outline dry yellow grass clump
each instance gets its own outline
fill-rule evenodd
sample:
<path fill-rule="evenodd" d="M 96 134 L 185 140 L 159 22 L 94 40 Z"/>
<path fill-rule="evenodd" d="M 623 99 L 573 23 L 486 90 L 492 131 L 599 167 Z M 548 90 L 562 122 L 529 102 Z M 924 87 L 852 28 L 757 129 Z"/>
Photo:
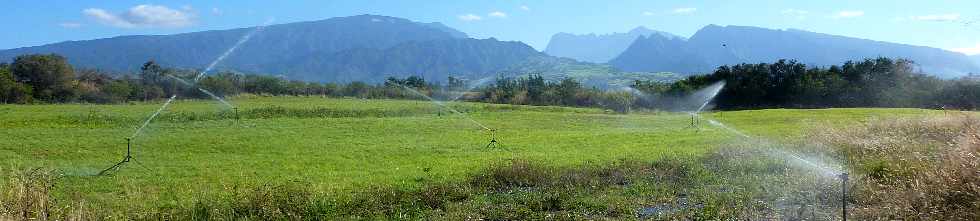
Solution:
<path fill-rule="evenodd" d="M 967 115 L 877 121 L 861 126 L 843 129 L 828 129 L 813 135 L 820 141 L 839 148 L 853 167 L 866 175 L 854 183 L 854 194 L 850 197 L 854 203 L 853 214 L 857 219 L 954 220 L 980 220 L 980 119 Z"/>
<path fill-rule="evenodd" d="M 21 171 L 10 175 L 5 184 L 0 185 L 0 220 L 85 220 L 83 212 L 79 203 L 67 202 L 60 202 L 53 197 L 52 190 L 57 183 L 58 176 L 47 170 L 37 168 L 29 170 Z"/>

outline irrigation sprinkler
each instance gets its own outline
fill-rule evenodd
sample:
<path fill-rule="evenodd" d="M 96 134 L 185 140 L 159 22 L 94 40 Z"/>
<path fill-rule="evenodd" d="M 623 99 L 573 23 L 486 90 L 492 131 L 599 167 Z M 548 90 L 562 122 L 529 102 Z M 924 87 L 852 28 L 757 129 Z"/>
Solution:
<path fill-rule="evenodd" d="M 236 121 L 236 123 L 240 123 L 240 118 L 239 111 L 238 107 L 233 107 L 234 112 Z"/>
<path fill-rule="evenodd" d="M 489 129 L 490 133 L 490 137 L 491 139 L 487 146 L 487 148 L 494 147 L 494 148 L 497 147 L 497 143 L 498 143 L 495 138 L 496 129 Z"/>
<path fill-rule="evenodd" d="M 694 128 L 698 128 L 698 124 L 697 115 L 695 114 L 691 114 L 691 122 L 690 127 Z"/>
<path fill-rule="evenodd" d="M 204 89 L 196 86 L 196 83 L 209 71 L 222 61 L 238 47 L 249 40 L 251 36 L 260 31 L 266 26 L 272 22 L 272 19 L 268 20 L 261 26 L 256 27 L 255 29 L 244 36 L 230 48 L 209 64 L 204 70 L 197 74 L 194 79 L 194 83 L 191 83 L 172 75 L 167 75 L 168 77 L 177 80 L 171 83 L 175 89 L 178 82 L 190 86 L 196 87 L 200 91 L 214 98 L 224 104 L 234 109 L 236 113 L 236 118 L 238 118 L 238 114 L 237 107 L 233 106 L 214 94 Z M 172 102 L 176 99 L 177 95 L 176 93 L 164 102 L 160 108 L 146 119 L 136 130 L 133 135 L 125 138 L 127 142 L 127 151 L 123 160 L 106 169 L 99 172 L 99 176 L 104 175 L 111 171 L 116 170 L 126 163 L 132 161 L 141 167 L 142 165 L 132 157 L 131 153 L 132 145 L 131 140 L 139 136 L 145 127 L 154 119 Z"/>
<path fill-rule="evenodd" d="M 842 211 L 842 220 L 845 221 L 847 220 L 847 185 L 848 179 L 849 181 L 848 173 L 845 172 L 840 174 L 841 181 L 842 195 L 841 193 Z"/>
<path fill-rule="evenodd" d="M 125 139 L 127 143 L 126 155 L 124 156 L 123 160 L 116 164 L 99 172 L 98 175 L 101 176 L 107 174 L 109 171 L 118 169 L 119 168 L 124 164 L 131 161 L 132 160 L 131 149 L 131 138 L 127 137 Z"/>

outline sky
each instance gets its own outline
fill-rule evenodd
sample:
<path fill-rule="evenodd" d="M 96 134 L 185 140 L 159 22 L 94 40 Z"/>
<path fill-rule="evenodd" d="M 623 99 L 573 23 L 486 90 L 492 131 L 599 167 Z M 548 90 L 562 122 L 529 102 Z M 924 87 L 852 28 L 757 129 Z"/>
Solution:
<path fill-rule="evenodd" d="M 0 49 L 24 47 L 74 40 L 84 40 L 127 35 L 146 35 L 169 34 L 256 26 L 268 21 L 276 24 L 364 14 L 395 16 L 421 22 L 440 22 L 477 38 L 493 37 L 500 40 L 521 41 L 543 51 L 552 35 L 559 32 L 579 34 L 625 32 L 640 26 L 688 37 L 708 24 L 755 26 L 776 29 L 792 28 L 824 33 L 884 41 L 941 48 L 971 54 L 980 54 L 980 0 L 913 1 L 889 0 L 768 1 L 764 0 L 723 1 L 676 1 L 672 0 L 618 1 L 533 0 L 471 1 L 464 0 L 388 1 L 365 0 L 353 1 L 271 1 L 261 0 L 205 1 L 184 0 L 170 1 L 95 1 L 49 0 L 45 1 L 9 0 L 4 3 L 6 10 L 0 14 L 0 23 L 5 31 L 0 36 Z"/>

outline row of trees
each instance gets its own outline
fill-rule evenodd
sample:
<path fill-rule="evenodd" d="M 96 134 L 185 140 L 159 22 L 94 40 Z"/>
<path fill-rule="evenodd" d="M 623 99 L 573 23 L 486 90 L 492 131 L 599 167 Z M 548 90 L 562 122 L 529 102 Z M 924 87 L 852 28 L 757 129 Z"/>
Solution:
<path fill-rule="evenodd" d="M 918 73 L 912 61 L 881 58 L 847 62 L 840 66 L 810 67 L 792 60 L 780 60 L 774 63 L 744 64 L 720 67 L 711 74 L 694 76 L 675 82 L 635 81 L 631 87 L 602 89 L 585 86 L 571 78 L 549 81 L 538 75 L 497 79 L 485 85 L 470 85 L 463 79 L 449 77 L 445 85 L 427 81 L 419 77 L 389 78 L 382 84 L 375 85 L 359 82 L 344 84 L 294 81 L 275 76 L 222 73 L 197 78 L 198 72 L 163 67 L 151 61 L 144 64 L 138 73 L 115 76 L 91 69 L 74 70 L 62 56 L 52 55 L 20 55 L 10 64 L 0 64 L 0 103 L 62 102 L 80 102 L 107 103 L 160 99 L 174 94 L 191 98 L 207 98 L 200 88 L 224 97 L 241 93 L 276 95 L 314 95 L 338 97 L 424 99 L 419 94 L 440 100 L 461 100 L 508 104 L 600 107 L 621 111 L 637 108 L 676 110 L 690 110 L 702 104 L 706 98 L 696 92 L 718 82 L 727 82 L 714 100 L 719 109 L 856 107 L 910 107 L 976 109 L 980 106 L 980 76 L 973 75 L 959 79 L 945 80 Z"/>
<path fill-rule="evenodd" d="M 809 67 L 796 61 L 788 60 L 780 60 L 774 63 L 746 64 L 719 67 L 715 72 L 707 75 L 691 76 L 686 79 L 671 83 L 647 82 L 636 82 L 634 87 L 655 95 L 673 96 L 687 94 L 717 82 L 727 82 L 715 100 L 719 109 L 793 108 L 862 107 L 908 107 L 931 108 L 976 109 L 980 106 L 980 76 L 972 75 L 957 79 L 941 79 L 916 71 L 913 61 L 900 59 L 878 58 L 859 61 L 849 61 L 840 66 L 820 67 Z"/>
<path fill-rule="evenodd" d="M 440 100 L 460 100 L 529 105 L 598 106 L 605 106 L 620 110 L 628 108 L 621 97 L 613 96 L 622 93 L 614 91 L 604 91 L 594 88 L 586 88 L 571 78 L 555 82 L 547 81 L 539 74 L 516 78 L 502 78 L 481 87 L 474 87 L 462 79 L 449 77 L 445 85 L 433 82 L 414 76 L 402 79 L 389 77 L 383 84 L 374 85 L 361 82 L 344 84 L 295 81 L 268 75 L 245 75 L 225 72 L 197 78 L 198 72 L 163 67 L 152 61 L 144 63 L 137 74 L 113 75 L 91 69 L 74 70 L 61 55 L 25 55 L 16 58 L 12 64 L 0 64 L 0 99 L 3 103 L 64 102 L 113 103 L 131 101 L 142 101 L 166 98 L 174 94 L 186 98 L 208 98 L 199 88 L 220 96 L 227 96 L 243 93 L 273 95 L 314 95 L 336 97 L 423 99 L 419 94 Z"/>
<path fill-rule="evenodd" d="M 390 97 L 391 93 L 386 93 L 383 86 L 356 82 L 345 85 L 288 80 L 280 77 L 264 75 L 221 73 L 197 78 L 198 72 L 164 67 L 152 61 L 143 64 L 139 72 L 135 74 L 115 75 L 93 69 L 73 69 L 64 57 L 54 54 L 45 55 L 25 55 L 16 57 L 11 64 L 0 63 L 0 103 L 54 103 L 69 102 L 114 103 L 129 101 L 144 101 L 165 98 L 175 94 L 187 98 L 208 98 L 206 94 L 198 89 L 204 89 L 220 96 L 234 95 L 241 93 L 276 95 L 303 95 L 348 96 L 367 98 L 377 98 Z"/>

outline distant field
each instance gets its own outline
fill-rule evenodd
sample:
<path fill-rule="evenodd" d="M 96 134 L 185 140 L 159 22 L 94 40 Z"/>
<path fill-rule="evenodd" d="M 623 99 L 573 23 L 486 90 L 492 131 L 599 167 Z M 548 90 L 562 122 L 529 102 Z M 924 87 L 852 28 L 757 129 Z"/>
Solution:
<path fill-rule="evenodd" d="M 411 188 L 423 183 L 456 181 L 496 163 L 512 159 L 523 159 L 553 166 L 601 165 L 623 160 L 649 161 L 666 158 L 699 156 L 734 138 L 733 134 L 703 123 L 700 129 L 690 128 L 690 116 L 682 113 L 644 112 L 623 115 L 596 109 L 518 106 L 475 103 L 449 103 L 477 122 L 498 130 L 499 148 L 486 148 L 490 133 L 469 120 L 424 101 L 340 99 L 309 97 L 239 97 L 230 101 L 240 109 L 238 114 L 212 101 L 177 100 L 134 141 L 135 163 L 129 163 L 110 176 L 92 176 L 121 159 L 125 151 L 125 138 L 131 135 L 142 120 L 159 107 L 161 102 L 108 105 L 0 105 L 0 165 L 4 173 L 38 167 L 54 169 L 66 176 L 58 183 L 57 194 L 70 195 L 107 208 L 123 208 L 137 203 L 150 207 L 164 207 L 183 204 L 201 194 L 219 192 L 232 186 L 294 181 L 312 184 L 315 189 L 328 193 L 340 193 L 370 186 L 395 186 Z M 716 112 L 705 115 L 749 134 L 792 143 L 815 125 L 850 125 L 887 118 L 939 114 L 943 112 L 915 109 L 826 109 L 822 110 L 772 110 Z"/>

